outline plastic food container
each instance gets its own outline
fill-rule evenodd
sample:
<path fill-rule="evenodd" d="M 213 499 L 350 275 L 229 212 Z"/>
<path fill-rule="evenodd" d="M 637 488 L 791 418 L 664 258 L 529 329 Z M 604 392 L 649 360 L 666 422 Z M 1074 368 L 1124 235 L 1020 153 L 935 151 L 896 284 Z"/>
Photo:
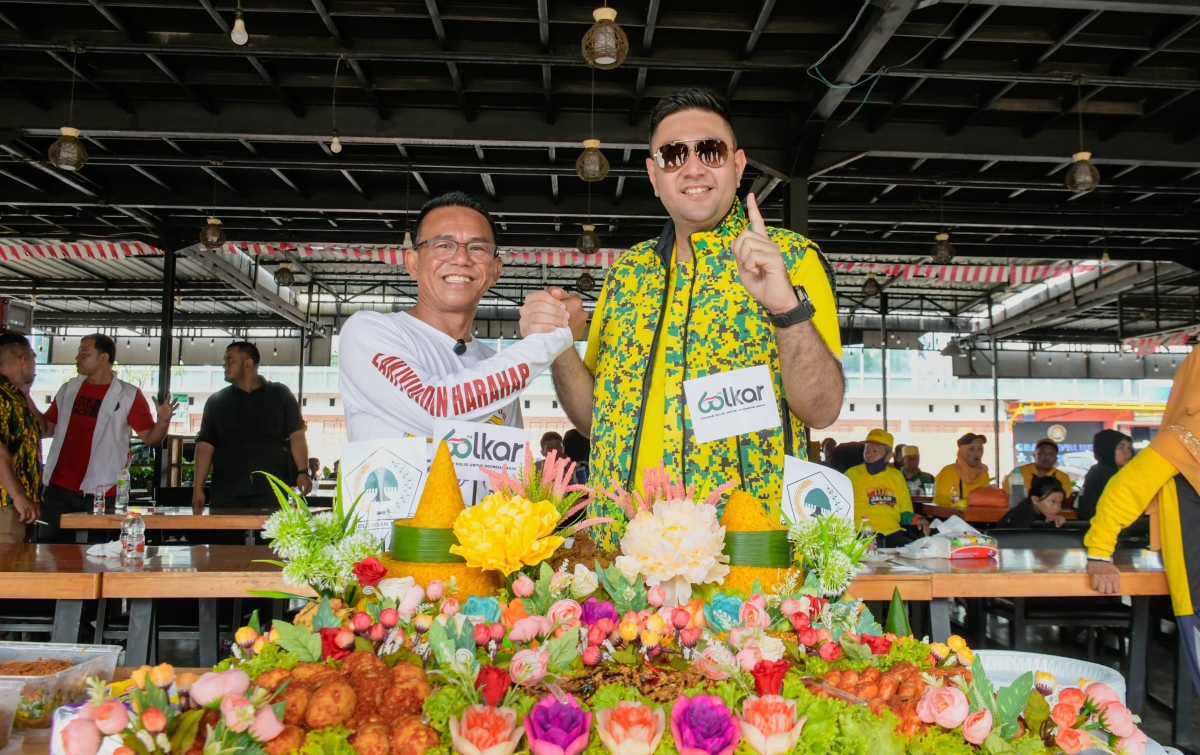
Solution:
<path fill-rule="evenodd" d="M 0 642 L 0 663 L 8 661 L 65 660 L 74 665 L 54 673 L 40 676 L 0 676 L 0 684 L 13 683 L 20 687 L 20 698 L 15 711 L 13 728 L 33 741 L 44 740 L 49 737 L 54 711 L 61 705 L 79 702 L 86 698 L 86 678 L 93 675 L 107 681 L 112 678 L 121 648 L 117 646 L 11 642 Z"/>
<path fill-rule="evenodd" d="M 4 750 L 8 745 L 18 705 L 21 698 L 22 683 L 0 678 L 0 751 Z"/>

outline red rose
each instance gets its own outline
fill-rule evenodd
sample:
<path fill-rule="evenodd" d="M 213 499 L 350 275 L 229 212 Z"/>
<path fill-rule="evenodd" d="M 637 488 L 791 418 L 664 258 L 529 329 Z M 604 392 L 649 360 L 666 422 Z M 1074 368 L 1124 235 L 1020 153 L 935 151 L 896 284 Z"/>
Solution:
<path fill-rule="evenodd" d="M 511 678 L 506 670 L 494 666 L 482 665 L 475 683 L 475 687 L 480 690 L 487 705 L 493 707 L 498 707 L 512 683 Z"/>
<path fill-rule="evenodd" d="M 825 606 L 828 605 L 829 601 L 825 599 L 813 596 L 810 596 L 811 614 L 814 618 L 820 616 Z"/>
<path fill-rule="evenodd" d="M 815 630 L 810 626 L 802 628 L 798 632 L 798 641 L 806 648 L 811 648 L 817 644 L 818 638 L 817 630 Z"/>
<path fill-rule="evenodd" d="M 751 672 L 754 679 L 757 692 L 760 697 L 767 695 L 779 695 L 784 677 L 790 667 L 789 663 L 783 660 L 775 661 L 760 660 L 756 663 Z"/>
<path fill-rule="evenodd" d="M 878 655 L 883 655 L 888 653 L 892 642 L 886 637 L 863 634 L 859 639 L 860 643 L 868 646 L 873 654 Z"/>
<path fill-rule="evenodd" d="M 337 645 L 336 639 L 341 629 L 333 627 L 319 629 L 322 651 L 322 660 L 334 659 L 335 660 L 341 660 L 350 655 L 353 646 L 349 649 L 343 649 Z"/>
<path fill-rule="evenodd" d="M 362 587 L 375 587 L 380 581 L 386 577 L 388 572 L 386 567 L 376 557 L 368 557 L 355 564 L 353 568 L 353 572 Z"/>

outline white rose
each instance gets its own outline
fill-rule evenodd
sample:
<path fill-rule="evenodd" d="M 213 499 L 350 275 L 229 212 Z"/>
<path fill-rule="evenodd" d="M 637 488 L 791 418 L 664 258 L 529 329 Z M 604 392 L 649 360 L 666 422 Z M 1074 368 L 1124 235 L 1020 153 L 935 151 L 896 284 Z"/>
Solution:
<path fill-rule="evenodd" d="M 616 558 L 614 563 L 625 578 L 631 583 L 636 584 L 641 569 L 641 565 L 639 561 L 632 557 L 623 555 Z"/>
<path fill-rule="evenodd" d="M 407 576 L 400 578 L 387 578 L 380 581 L 375 589 L 385 597 L 399 600 L 403 599 L 411 587 L 415 585 L 415 579 L 411 576 Z"/>
<path fill-rule="evenodd" d="M 572 581 L 571 594 L 574 599 L 578 600 L 582 600 L 589 596 L 597 590 L 599 586 L 599 581 L 597 575 L 582 564 L 576 564 Z"/>
<path fill-rule="evenodd" d="M 781 639 L 765 635 L 757 640 L 757 646 L 764 659 L 770 661 L 777 661 L 781 659 L 785 651 L 785 645 Z"/>

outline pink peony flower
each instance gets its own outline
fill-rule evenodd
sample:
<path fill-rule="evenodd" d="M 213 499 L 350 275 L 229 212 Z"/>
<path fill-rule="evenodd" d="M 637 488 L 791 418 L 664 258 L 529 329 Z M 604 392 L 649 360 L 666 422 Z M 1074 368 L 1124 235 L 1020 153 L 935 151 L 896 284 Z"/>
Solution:
<path fill-rule="evenodd" d="M 732 755 L 741 737 L 741 730 L 738 719 L 727 708 L 719 696 L 699 695 L 691 698 L 681 694 L 671 711 L 670 724 L 675 745 L 679 755 Z"/>
<path fill-rule="evenodd" d="M 524 728 L 516 726 L 517 713 L 511 709 L 504 707 L 497 708 L 481 705 L 473 705 L 466 708 L 459 719 L 451 717 L 448 722 L 454 751 L 460 755 L 512 755 L 524 734 Z"/>
<path fill-rule="evenodd" d="M 1100 716 L 1103 727 L 1119 738 L 1123 738 L 1131 736 L 1137 728 L 1132 719 L 1132 715 L 1128 708 L 1119 702 L 1109 702 L 1102 710 Z"/>
<path fill-rule="evenodd" d="M 981 745 L 990 733 L 993 725 L 993 719 L 991 711 L 985 708 L 967 716 L 962 725 L 963 736 L 970 744 Z"/>
<path fill-rule="evenodd" d="M 743 703 L 743 713 L 739 720 L 742 734 L 749 746 L 759 755 L 782 755 L 795 747 L 807 716 L 797 718 L 795 701 L 785 699 L 778 695 L 767 695 L 762 697 L 749 696 Z"/>
<path fill-rule="evenodd" d="M 117 734 L 127 728 L 129 721 L 128 711 L 124 704 L 116 700 L 108 700 L 95 708 L 94 715 L 95 724 L 102 734 L 109 735 Z"/>
<path fill-rule="evenodd" d="M 249 729 L 250 734 L 260 743 L 268 742 L 276 738 L 283 731 L 283 724 L 276 716 L 271 706 L 265 706 L 257 712 Z"/>
<path fill-rule="evenodd" d="M 1126 755 L 1143 755 L 1144 749 L 1148 741 L 1148 737 L 1141 729 L 1135 729 L 1131 735 L 1120 739 L 1117 743 L 1114 748 L 1117 752 Z"/>
<path fill-rule="evenodd" d="M 581 605 L 577 602 L 571 599 L 563 599 L 552 604 L 546 614 L 549 619 L 560 626 L 574 627 L 579 625 L 583 611 Z"/>
<path fill-rule="evenodd" d="M 236 732 L 246 731 L 255 722 L 255 709 L 248 699 L 239 694 L 228 694 L 221 699 L 220 707 L 226 727 L 230 730 Z"/>
<path fill-rule="evenodd" d="M 657 748 L 665 731 L 666 717 L 662 708 L 652 708 L 647 705 L 629 701 L 620 701 L 615 708 L 596 711 L 595 716 L 597 732 L 603 746 L 613 755 L 652 755 Z"/>
<path fill-rule="evenodd" d="M 223 672 L 208 672 L 199 677 L 193 684 L 191 688 L 191 699 L 197 706 L 204 706 L 229 694 L 242 695 L 248 690 L 250 683 L 249 678 L 245 672 L 237 669 L 231 669 Z"/>
<path fill-rule="evenodd" d="M 1085 730 L 1067 727 L 1059 729 L 1055 736 L 1055 742 L 1063 751 L 1067 755 L 1075 755 L 1091 745 L 1091 735 Z"/>
<path fill-rule="evenodd" d="M 529 687 L 541 682 L 545 677 L 549 660 L 549 651 L 543 647 L 537 650 L 528 649 L 519 651 L 512 657 L 509 669 L 509 673 L 514 683 L 520 686 Z"/>
<path fill-rule="evenodd" d="M 918 703 L 916 710 L 918 716 L 924 723 L 935 723 L 947 729 L 955 729 L 963 723 L 969 713 L 969 706 L 966 697 L 962 691 L 953 687 L 929 687 Z"/>
<path fill-rule="evenodd" d="M 522 575 L 512 584 L 512 589 L 515 596 L 523 598 L 530 597 L 536 589 L 536 585 L 532 579 L 526 575 Z"/>
<path fill-rule="evenodd" d="M 95 755 L 99 747 L 101 735 L 100 731 L 92 720 L 80 718 L 76 718 L 64 727 L 61 734 L 62 748 L 67 755 Z"/>
<path fill-rule="evenodd" d="M 745 601 L 740 608 L 738 618 L 740 623 L 745 627 L 766 629 L 770 624 L 770 617 L 765 608 L 760 607 L 756 604 L 750 601 Z"/>
<path fill-rule="evenodd" d="M 578 755 L 586 748 L 590 735 L 593 714 L 582 710 L 578 702 L 572 695 L 564 694 L 561 701 L 551 694 L 544 697 L 534 705 L 524 719 L 527 738 L 532 755 Z"/>
<path fill-rule="evenodd" d="M 1120 696 L 1107 685 L 1101 682 L 1093 682 L 1084 689 L 1084 694 L 1088 701 L 1097 709 L 1101 709 L 1110 703 L 1122 703 Z"/>

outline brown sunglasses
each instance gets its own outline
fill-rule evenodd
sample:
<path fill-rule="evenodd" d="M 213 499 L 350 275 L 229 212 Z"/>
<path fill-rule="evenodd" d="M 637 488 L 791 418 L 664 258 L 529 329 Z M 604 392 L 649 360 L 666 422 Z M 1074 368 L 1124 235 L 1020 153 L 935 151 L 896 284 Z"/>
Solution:
<path fill-rule="evenodd" d="M 683 167 L 689 158 L 689 154 L 693 151 L 702 164 L 711 168 L 718 168 L 724 165 L 728 158 L 729 147 L 726 143 L 718 139 L 710 138 L 692 141 L 680 141 L 670 142 L 661 146 L 653 155 L 659 168 L 668 173 L 674 172 Z"/>

